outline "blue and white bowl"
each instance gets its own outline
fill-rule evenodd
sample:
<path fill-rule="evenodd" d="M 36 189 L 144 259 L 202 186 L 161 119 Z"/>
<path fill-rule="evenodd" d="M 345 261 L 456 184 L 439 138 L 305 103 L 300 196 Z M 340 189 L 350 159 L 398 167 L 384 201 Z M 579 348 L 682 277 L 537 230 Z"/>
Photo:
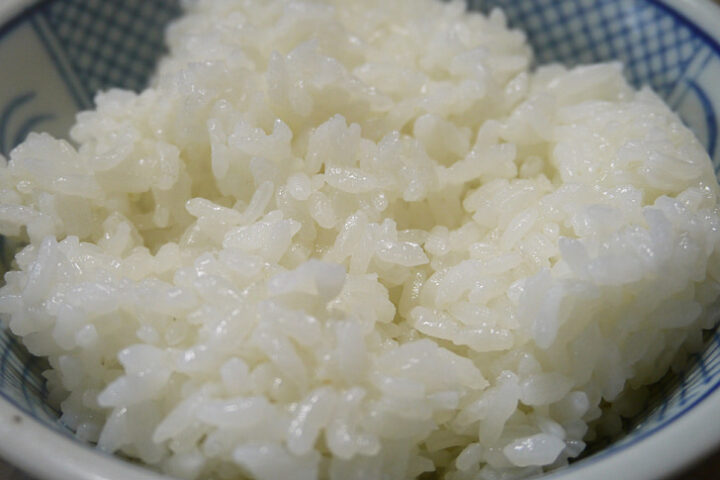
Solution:
<path fill-rule="evenodd" d="M 143 88 L 163 47 L 163 30 L 168 21 L 179 14 L 179 0 L 0 0 L 0 153 L 6 154 L 32 130 L 44 130 L 61 137 L 66 133 L 77 111 L 91 107 L 94 92 L 107 87 Z M 558 61 L 568 65 L 618 59 L 625 63 L 625 73 L 635 85 L 649 84 L 677 111 L 705 145 L 718 171 L 720 167 L 719 122 L 720 108 L 720 9 L 707 0 L 468 0 L 472 8 L 487 10 L 495 6 L 503 7 L 512 26 L 526 30 L 539 63 Z M 708 334 L 705 348 L 682 374 L 662 381 L 649 408 L 622 439 L 546 478 L 591 480 L 608 478 L 639 479 L 660 478 L 687 465 L 720 444 L 720 332 Z M 59 413 L 49 404 L 42 374 L 43 362 L 29 355 L 8 331 L 0 329 L 0 454 L 41 479 L 64 480 L 124 479 L 155 480 L 166 478 L 118 458 L 106 455 L 74 440 L 71 432 L 59 422 Z M 0 257 L 5 270 L 10 259 Z"/>

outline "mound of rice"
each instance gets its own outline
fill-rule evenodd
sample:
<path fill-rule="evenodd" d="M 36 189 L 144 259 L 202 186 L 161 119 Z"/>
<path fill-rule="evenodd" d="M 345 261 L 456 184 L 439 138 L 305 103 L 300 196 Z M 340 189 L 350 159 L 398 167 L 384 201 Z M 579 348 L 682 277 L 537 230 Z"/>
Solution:
<path fill-rule="evenodd" d="M 186 15 L 168 28 L 169 55 L 162 60 L 150 87 L 140 94 L 115 89 L 96 96 L 97 110 L 80 113 L 69 142 L 34 133 L 0 167 L 0 233 L 26 241 L 0 293 L 0 313 L 33 354 L 49 358 L 48 384 L 66 425 L 107 452 L 120 452 L 182 479 L 410 479 L 431 471 L 448 480 L 518 478 L 564 465 L 598 435 L 612 435 L 642 403 L 643 386 L 658 380 L 683 353 L 702 347 L 702 329 L 711 327 L 720 286 L 718 185 L 708 155 L 686 127 L 652 91 L 629 88 L 618 64 L 530 69 L 532 55 L 522 32 L 509 30 L 502 12 L 467 13 L 463 2 L 442 3 L 434 0 L 203 0 L 186 2 Z"/>

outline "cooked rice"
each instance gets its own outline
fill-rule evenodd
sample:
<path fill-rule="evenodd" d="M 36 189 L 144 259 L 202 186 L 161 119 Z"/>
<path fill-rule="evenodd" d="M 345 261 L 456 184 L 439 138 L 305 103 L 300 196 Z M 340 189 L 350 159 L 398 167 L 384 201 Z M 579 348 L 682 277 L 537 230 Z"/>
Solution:
<path fill-rule="evenodd" d="M 697 139 L 652 91 L 631 89 L 617 64 L 529 69 L 533 57 L 522 32 L 508 29 L 503 12 L 466 13 L 464 2 L 443 3 L 433 0 L 203 0 L 186 2 L 187 13 L 166 31 L 170 52 L 160 63 L 152 85 L 140 94 L 115 89 L 97 95 L 95 110 L 81 113 L 71 131 L 72 143 L 32 133 L 0 170 L 0 233 L 27 241 L 0 292 L 0 312 L 33 355 L 49 358 L 48 385 L 67 426 L 106 452 L 120 452 L 182 479 L 409 479 L 434 470 L 449 480 L 518 478 L 567 464 L 594 436 L 617 433 L 622 415 L 632 415 L 642 403 L 643 387 L 660 379 L 677 356 L 700 347 L 720 289 L 718 186 L 710 160 Z"/>

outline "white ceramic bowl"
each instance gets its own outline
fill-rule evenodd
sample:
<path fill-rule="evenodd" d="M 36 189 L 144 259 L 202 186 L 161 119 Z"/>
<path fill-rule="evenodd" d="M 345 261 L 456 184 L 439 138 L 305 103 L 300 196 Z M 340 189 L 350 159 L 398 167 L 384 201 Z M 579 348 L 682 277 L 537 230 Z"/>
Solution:
<path fill-rule="evenodd" d="M 78 110 L 89 107 L 95 90 L 112 86 L 140 89 L 162 49 L 162 27 L 179 11 L 175 0 L 54 0 L 38 3 L 28 0 L 0 0 L 0 153 L 5 153 L 32 129 L 44 130 L 63 137 Z M 720 165 L 719 129 L 720 97 L 720 8 L 706 0 L 468 0 L 472 8 L 504 7 L 512 25 L 526 30 L 540 62 L 559 61 L 570 64 L 615 59 L 624 61 L 628 77 L 636 84 L 649 84 L 674 107 L 706 146 L 716 166 Z M 601 451 L 545 477 L 555 479 L 604 480 L 608 478 L 644 480 L 657 479 L 678 471 L 720 444 L 720 336 L 713 331 L 704 350 L 682 376 L 665 381 L 648 410 L 625 437 Z M 0 330 L 0 454 L 36 477 L 47 480 L 156 480 L 167 478 L 76 441 L 58 421 L 58 413 L 47 404 L 39 360 L 31 357 L 6 331 Z M 8 258 L 0 258 L 6 267 Z"/>

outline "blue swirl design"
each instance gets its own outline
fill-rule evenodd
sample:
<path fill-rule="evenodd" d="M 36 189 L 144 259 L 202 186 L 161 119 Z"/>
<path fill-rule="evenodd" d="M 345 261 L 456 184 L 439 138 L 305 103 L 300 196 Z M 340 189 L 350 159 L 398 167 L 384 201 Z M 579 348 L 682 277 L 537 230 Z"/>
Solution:
<path fill-rule="evenodd" d="M 709 96 L 698 83 L 691 79 L 687 79 L 686 82 L 689 87 L 696 95 L 704 111 L 705 122 L 708 134 L 707 143 L 706 147 L 711 158 L 715 158 L 717 151 L 717 140 L 718 124 L 716 114 Z"/>
<path fill-rule="evenodd" d="M 16 96 L 5 105 L 0 114 L 0 154 L 7 155 L 11 148 L 23 141 L 28 134 L 42 123 L 54 119 L 56 115 L 50 114 L 37 114 L 23 120 L 21 124 L 13 131 L 9 131 L 11 123 L 15 115 L 21 112 L 22 107 L 30 104 L 36 97 L 36 92 L 26 92 Z"/>
<path fill-rule="evenodd" d="M 7 153 L 7 132 L 8 124 L 12 116 L 15 112 L 17 110 L 25 104 L 31 101 L 35 97 L 35 93 L 32 92 L 19 95 L 12 99 L 5 107 L 0 115 L 0 153 Z"/>

